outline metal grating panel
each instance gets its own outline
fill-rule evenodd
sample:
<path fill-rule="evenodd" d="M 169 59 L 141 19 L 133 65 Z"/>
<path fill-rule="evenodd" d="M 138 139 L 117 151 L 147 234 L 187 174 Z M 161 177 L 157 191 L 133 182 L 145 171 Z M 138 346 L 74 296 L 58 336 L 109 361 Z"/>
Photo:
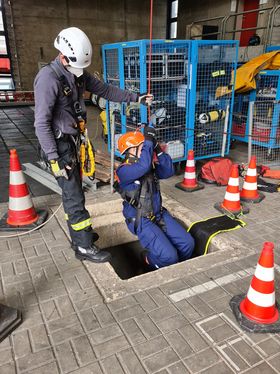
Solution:
<path fill-rule="evenodd" d="M 217 92 L 218 87 L 226 87 L 230 86 L 232 79 L 232 73 L 235 69 L 236 63 L 236 44 L 217 44 L 213 43 L 202 44 L 198 43 L 198 61 L 196 69 L 197 76 L 196 81 L 195 114 L 195 119 L 194 134 L 190 132 L 188 136 L 194 135 L 194 150 L 196 158 L 209 157 L 219 155 L 223 155 L 228 148 L 230 133 L 230 117 L 233 95 L 230 94 L 218 97 Z"/>
<path fill-rule="evenodd" d="M 253 120 L 252 133 L 248 135 L 252 137 L 252 154 L 257 156 L 258 163 L 265 163 L 272 162 L 278 166 L 280 163 L 280 154 L 279 150 L 280 146 L 280 139 L 279 116 L 280 105 L 277 96 L 279 75 L 270 75 L 260 74 L 257 83 L 256 96 L 253 108 Z"/>
<path fill-rule="evenodd" d="M 188 149 L 194 149 L 196 159 L 221 155 L 228 153 L 233 101 L 233 93 L 220 97 L 216 96 L 218 87 L 229 87 L 236 68 L 237 52 L 237 43 L 233 41 L 210 41 L 164 40 L 153 40 L 151 61 L 149 61 L 149 40 L 140 41 L 119 43 L 103 46 L 104 77 L 106 81 L 136 93 L 146 93 L 148 88 L 148 78 L 149 62 L 151 63 L 151 91 L 154 95 L 154 101 L 150 109 L 150 120 L 157 132 L 158 140 L 164 145 L 166 150 L 171 156 L 174 162 L 186 160 Z M 113 110 L 115 114 L 115 145 L 121 133 L 133 130 L 149 122 L 147 107 L 135 103 L 123 104 L 109 103 L 107 107 L 107 117 L 110 118 Z M 109 141 L 109 151 L 111 146 Z"/>

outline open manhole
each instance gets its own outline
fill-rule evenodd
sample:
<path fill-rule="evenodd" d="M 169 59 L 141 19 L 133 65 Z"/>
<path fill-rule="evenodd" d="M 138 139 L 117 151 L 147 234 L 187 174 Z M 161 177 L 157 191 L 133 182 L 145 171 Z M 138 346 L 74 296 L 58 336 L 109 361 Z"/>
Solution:
<path fill-rule="evenodd" d="M 112 258 L 110 263 L 113 268 L 120 279 L 124 280 L 127 279 L 144 274 L 150 271 L 147 265 L 145 265 L 144 258 L 144 252 L 145 252 L 141 246 L 139 241 L 134 241 L 132 242 L 124 243 L 116 246 L 103 249 L 111 253 Z"/>
<path fill-rule="evenodd" d="M 145 263 L 145 251 L 138 240 L 132 242 L 124 243 L 111 247 L 104 248 L 104 250 L 110 253 L 112 257 L 110 263 L 119 278 L 123 280 L 132 278 L 152 271 L 156 271 L 159 269 L 152 269 L 147 265 Z M 198 257 L 201 255 L 194 252 L 192 258 Z M 186 260 L 182 262 L 189 261 Z"/>
<path fill-rule="evenodd" d="M 194 258 L 166 267 L 151 271 L 145 267 L 145 264 L 141 257 L 142 248 L 136 237 L 130 233 L 126 226 L 122 213 L 122 200 L 113 196 L 106 195 L 102 198 L 97 199 L 87 206 L 94 222 L 94 226 L 100 237 L 97 243 L 100 248 L 109 251 L 112 256 L 111 263 L 97 264 L 87 261 L 84 264 L 104 298 L 108 302 L 117 298 L 164 284 L 196 273 L 224 263 L 230 262 L 233 257 L 237 259 L 241 252 L 246 251 L 248 256 L 250 249 L 233 239 L 228 240 L 225 236 L 219 236 L 212 239 L 208 255 Z M 182 206 L 176 201 L 165 198 L 164 205 L 174 217 L 178 220 L 186 227 L 199 219 L 197 214 Z M 60 221 L 65 227 L 65 231 L 67 232 L 66 224 L 63 218 L 63 214 L 61 213 Z"/>

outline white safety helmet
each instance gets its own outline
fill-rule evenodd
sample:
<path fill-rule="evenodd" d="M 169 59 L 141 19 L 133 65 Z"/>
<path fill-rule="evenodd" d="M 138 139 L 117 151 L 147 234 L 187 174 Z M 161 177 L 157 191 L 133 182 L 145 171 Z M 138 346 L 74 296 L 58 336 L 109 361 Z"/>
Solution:
<path fill-rule="evenodd" d="M 64 29 L 59 33 L 54 42 L 54 47 L 60 51 L 66 58 L 69 65 L 68 70 L 77 76 L 83 75 L 83 69 L 87 67 L 91 64 L 92 54 L 92 46 L 90 40 L 84 32 L 78 28 L 74 27 L 69 27 L 71 28 Z"/>

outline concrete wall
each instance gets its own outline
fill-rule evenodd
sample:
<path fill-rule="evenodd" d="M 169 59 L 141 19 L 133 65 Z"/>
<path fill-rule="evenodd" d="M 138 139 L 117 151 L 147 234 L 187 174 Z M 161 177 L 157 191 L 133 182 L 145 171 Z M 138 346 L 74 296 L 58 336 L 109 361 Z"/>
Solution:
<path fill-rule="evenodd" d="M 44 1 L 36 0 L 11 0 L 5 2 L 8 25 L 9 37 L 12 55 L 12 64 L 18 89 L 27 90 L 32 90 L 33 80 L 38 70 L 38 61 L 48 62 L 54 58 L 57 53 L 53 46 L 54 39 L 60 30 L 66 27 L 73 26 L 81 28 L 89 37 L 93 44 L 94 59 L 89 71 L 97 71 L 101 72 L 102 66 L 100 51 L 100 46 L 105 43 L 149 38 L 149 0 L 136 1 L 132 0 L 48 0 Z M 154 38 L 165 38 L 166 32 L 166 15 L 167 9 L 166 0 L 156 0 L 154 4 L 153 34 Z"/>

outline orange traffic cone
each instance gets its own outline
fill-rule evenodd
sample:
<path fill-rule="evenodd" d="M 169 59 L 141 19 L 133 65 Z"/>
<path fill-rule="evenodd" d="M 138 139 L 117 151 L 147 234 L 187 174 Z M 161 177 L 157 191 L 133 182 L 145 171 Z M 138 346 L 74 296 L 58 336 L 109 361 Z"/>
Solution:
<path fill-rule="evenodd" d="M 229 215 L 239 216 L 241 214 L 245 214 L 249 213 L 249 208 L 241 205 L 240 201 L 239 182 L 239 176 L 238 165 L 234 164 L 232 167 L 230 176 L 228 184 L 223 202 L 214 204 L 214 207 L 219 211 L 224 214 Z"/>
<path fill-rule="evenodd" d="M 43 211 L 36 213 L 32 201 L 30 197 L 28 188 L 23 174 L 18 156 L 16 150 L 12 149 L 10 152 L 10 175 L 9 198 L 9 205 L 8 214 L 3 217 L 0 222 L 0 230 L 17 230 L 23 228 L 25 231 L 28 227 L 33 228 L 44 222 L 47 216 L 47 212 Z"/>
<path fill-rule="evenodd" d="M 261 202 L 264 198 L 265 196 L 257 190 L 257 175 L 256 160 L 256 156 L 252 156 L 248 167 L 243 186 L 240 196 L 241 201 L 256 203 L 257 203 Z"/>
<path fill-rule="evenodd" d="M 280 331 L 280 324 L 279 313 L 275 301 L 274 276 L 274 253 L 273 255 L 274 244 L 270 242 L 265 242 L 263 248 L 262 252 L 257 265 L 254 276 L 251 282 L 247 295 L 241 295 L 235 296 L 231 299 L 230 304 L 237 320 L 243 329 L 252 332 L 274 333 Z"/>
<path fill-rule="evenodd" d="M 194 153 L 193 149 L 188 151 L 188 156 L 185 169 L 184 178 L 182 182 L 176 184 L 175 187 L 187 192 L 191 192 L 199 190 L 204 188 L 204 185 L 198 182 L 196 177 L 195 166 Z"/>

